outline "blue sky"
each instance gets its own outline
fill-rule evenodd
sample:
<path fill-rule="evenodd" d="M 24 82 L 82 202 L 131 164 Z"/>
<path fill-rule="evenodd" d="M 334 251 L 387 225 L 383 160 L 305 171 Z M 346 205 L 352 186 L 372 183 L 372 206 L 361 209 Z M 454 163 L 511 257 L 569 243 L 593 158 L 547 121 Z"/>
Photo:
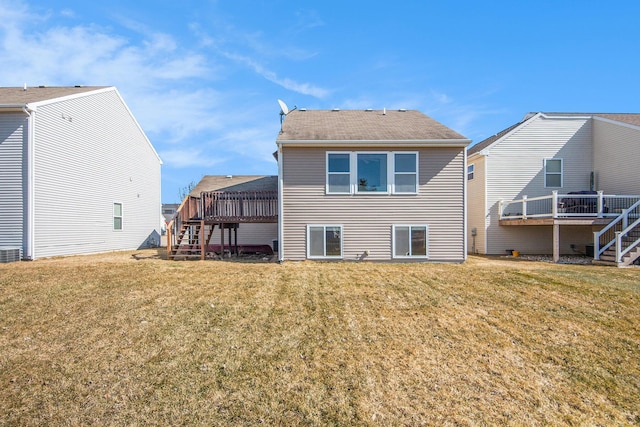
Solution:
<path fill-rule="evenodd" d="M 180 190 L 207 174 L 277 174 L 277 166 L 272 156 L 279 127 L 279 98 L 289 105 L 314 109 L 408 108 L 423 112 L 477 142 L 519 121 L 529 111 L 604 112 L 640 112 L 639 2 L 634 0 L 612 1 L 448 1 L 410 0 L 387 2 L 353 0 L 293 1 L 206 0 L 156 1 L 0 0 L 0 86 L 116 85 L 163 160 L 162 199 L 164 203 L 178 202 Z"/>

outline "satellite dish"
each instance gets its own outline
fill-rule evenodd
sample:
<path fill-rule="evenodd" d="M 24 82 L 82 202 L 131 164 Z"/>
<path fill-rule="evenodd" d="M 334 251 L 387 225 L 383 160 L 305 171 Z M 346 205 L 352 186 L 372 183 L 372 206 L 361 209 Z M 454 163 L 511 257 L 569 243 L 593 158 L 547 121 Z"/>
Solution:
<path fill-rule="evenodd" d="M 281 128 L 280 133 L 282 133 L 282 128 L 284 117 L 297 108 L 297 106 L 296 106 L 291 110 L 288 108 L 284 101 L 283 101 L 279 99 L 277 101 L 281 109 L 280 114 L 280 120 Z"/>
<path fill-rule="evenodd" d="M 289 110 L 287 106 L 284 101 L 283 101 L 279 99 L 277 101 L 281 108 L 281 111 L 283 115 L 287 115 L 289 112 Z"/>

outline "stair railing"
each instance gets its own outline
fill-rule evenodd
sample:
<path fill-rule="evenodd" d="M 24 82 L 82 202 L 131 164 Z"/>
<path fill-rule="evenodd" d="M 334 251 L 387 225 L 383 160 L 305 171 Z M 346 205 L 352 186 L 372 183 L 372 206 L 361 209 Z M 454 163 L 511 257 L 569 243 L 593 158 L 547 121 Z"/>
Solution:
<path fill-rule="evenodd" d="M 200 210 L 201 208 L 200 197 L 198 197 L 187 195 L 177 210 L 173 218 L 167 226 L 167 252 L 170 254 L 173 247 L 179 244 L 177 237 L 182 227 L 183 222 L 187 221 L 194 218 L 200 217 Z"/>
<path fill-rule="evenodd" d="M 619 239 L 621 239 L 633 229 L 629 225 L 629 218 L 640 218 L 640 200 L 631 205 L 628 209 L 623 210 L 621 214 L 601 230 L 597 232 L 594 232 L 594 259 L 599 260 L 601 255 L 614 244 L 616 245 L 616 253 L 617 263 L 621 259 L 618 255 L 618 250 L 620 247 Z M 637 220 L 633 223 L 636 224 Z"/>

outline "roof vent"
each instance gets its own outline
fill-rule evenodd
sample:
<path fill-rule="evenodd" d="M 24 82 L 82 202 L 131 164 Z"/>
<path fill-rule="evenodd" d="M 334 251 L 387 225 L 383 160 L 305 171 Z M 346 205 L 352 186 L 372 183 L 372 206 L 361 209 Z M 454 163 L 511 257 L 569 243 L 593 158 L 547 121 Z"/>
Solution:
<path fill-rule="evenodd" d="M 44 85 L 40 85 L 37 87 L 42 88 L 46 88 L 46 86 Z"/>
<path fill-rule="evenodd" d="M 397 111 L 402 112 L 406 112 L 407 110 L 403 108 L 401 108 Z"/>
<path fill-rule="evenodd" d="M 305 108 L 300 108 L 299 111 L 305 112 L 308 110 Z"/>
<path fill-rule="evenodd" d="M 226 178 L 231 179 L 233 178 L 233 175 L 226 175 Z"/>
<path fill-rule="evenodd" d="M 371 112 L 374 110 L 372 108 L 368 108 L 364 111 L 367 112 Z"/>
<path fill-rule="evenodd" d="M 340 110 L 339 108 L 333 108 L 332 111 L 337 112 L 341 111 Z"/>

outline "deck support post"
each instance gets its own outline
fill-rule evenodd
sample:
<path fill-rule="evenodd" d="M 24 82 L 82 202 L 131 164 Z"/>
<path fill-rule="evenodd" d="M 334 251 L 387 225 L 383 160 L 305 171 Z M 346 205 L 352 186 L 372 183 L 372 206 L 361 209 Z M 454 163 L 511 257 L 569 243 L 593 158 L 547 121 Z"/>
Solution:
<path fill-rule="evenodd" d="M 206 251 L 205 238 L 205 221 L 201 219 L 200 224 L 200 233 L 199 240 L 200 242 L 201 260 L 205 260 Z"/>
<path fill-rule="evenodd" d="M 224 223 L 222 223 L 220 224 L 221 236 L 221 253 L 220 255 L 221 259 L 224 259 L 224 246 L 225 242 L 224 233 Z"/>
<path fill-rule="evenodd" d="M 560 254 L 560 226 L 558 223 L 554 223 L 553 226 L 553 260 L 554 264 L 559 262 Z"/>

